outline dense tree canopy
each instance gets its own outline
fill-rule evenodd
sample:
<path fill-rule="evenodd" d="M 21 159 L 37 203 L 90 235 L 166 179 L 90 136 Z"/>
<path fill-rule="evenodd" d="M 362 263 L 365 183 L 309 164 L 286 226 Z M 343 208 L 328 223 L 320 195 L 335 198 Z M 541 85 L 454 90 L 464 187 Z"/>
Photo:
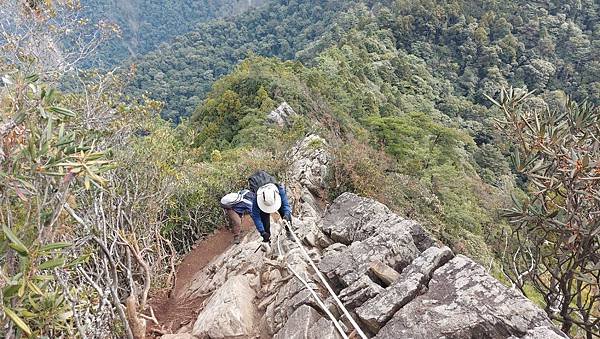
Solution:
<path fill-rule="evenodd" d="M 115 1 L 101 0 L 94 0 L 90 1 L 83 1 L 81 15 L 86 20 L 106 22 L 118 25 L 119 29 L 114 39 L 100 46 L 97 53 L 97 57 L 88 60 L 88 64 L 110 67 L 116 66 L 128 58 L 144 54 L 156 49 L 160 44 L 178 35 L 186 33 L 194 28 L 196 24 L 215 18 L 228 17 L 235 15 L 262 4 L 265 0 L 213 0 L 191 1 L 174 0 L 167 1 L 149 0 L 119 0 Z"/>
<path fill-rule="evenodd" d="M 387 65 L 385 53 L 378 68 L 401 75 L 404 69 L 418 65 L 452 86 L 433 86 L 429 95 L 452 94 L 476 104 L 486 104 L 484 93 L 495 93 L 505 85 L 523 86 L 543 92 L 562 90 L 579 100 L 587 98 L 595 102 L 600 102 L 599 57 L 597 52 L 600 32 L 598 24 L 598 4 L 593 1 L 554 2 L 542 3 L 518 0 L 509 2 L 485 1 L 476 3 L 462 0 L 447 2 L 421 1 L 273 1 L 260 8 L 232 18 L 208 22 L 162 46 L 156 51 L 134 61 L 138 71 L 132 86 L 136 93 L 148 91 L 153 97 L 168 102 L 163 116 L 174 120 L 191 114 L 208 92 L 211 84 L 252 52 L 262 55 L 300 60 L 311 65 L 317 55 L 332 45 L 343 44 L 350 38 L 360 39 L 360 33 L 348 36 L 348 32 L 373 32 L 379 30 L 379 42 L 364 47 L 367 54 L 391 47 L 407 55 L 404 66 L 397 64 Z M 448 105 L 464 114 L 477 114 L 477 108 L 454 100 Z M 433 85 L 428 79 L 404 78 L 403 81 L 422 81 Z"/>

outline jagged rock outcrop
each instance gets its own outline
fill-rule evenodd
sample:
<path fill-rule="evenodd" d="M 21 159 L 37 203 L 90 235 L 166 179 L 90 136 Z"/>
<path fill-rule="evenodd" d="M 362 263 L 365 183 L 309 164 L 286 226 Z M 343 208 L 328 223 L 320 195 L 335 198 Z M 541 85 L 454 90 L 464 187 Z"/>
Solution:
<path fill-rule="evenodd" d="M 271 122 L 276 124 L 281 127 L 288 126 L 292 117 L 296 115 L 296 113 L 286 102 L 282 102 L 277 108 L 270 112 L 267 116 L 267 120 Z"/>
<path fill-rule="evenodd" d="M 416 222 L 399 217 L 381 203 L 349 193 L 342 194 L 326 209 L 324 202 L 325 177 L 329 160 L 326 141 L 316 136 L 308 136 L 289 153 L 292 163 L 286 177 L 286 185 L 295 210 L 293 228 L 319 269 L 327 278 L 342 302 L 369 337 L 388 338 L 565 338 L 540 309 L 516 291 L 504 286 L 488 274 L 482 266 L 438 243 Z M 306 260 L 299 246 L 285 237 L 280 224 L 272 223 L 272 245 L 263 251 L 257 232 L 250 232 L 239 245 L 233 246 L 206 266 L 186 288 L 180 298 L 208 297 L 190 333 L 196 337 L 227 338 L 341 338 L 334 324 L 326 315 L 325 309 L 333 314 L 348 335 L 353 329 Z M 296 272 L 323 301 L 325 310 L 319 306 L 309 289 L 291 271 Z"/>
<path fill-rule="evenodd" d="M 464 338 L 506 338 L 510 337 L 519 338 L 525 337 L 534 338 L 564 338 L 563 334 L 553 327 L 544 312 L 516 291 L 507 288 L 498 281 L 486 273 L 483 267 L 465 256 L 458 255 L 435 271 L 430 281 L 428 290 L 399 310 L 394 316 L 379 332 L 376 338 L 387 339 L 403 337 L 422 338 L 441 337 Z"/>

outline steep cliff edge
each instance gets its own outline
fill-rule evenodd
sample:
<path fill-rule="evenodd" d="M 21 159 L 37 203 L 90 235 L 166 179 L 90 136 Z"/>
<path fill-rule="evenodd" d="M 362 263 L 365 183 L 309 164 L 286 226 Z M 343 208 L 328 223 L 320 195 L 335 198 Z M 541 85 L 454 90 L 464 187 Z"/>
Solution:
<path fill-rule="evenodd" d="M 467 257 L 453 254 L 450 249 L 439 244 L 416 222 L 399 217 L 381 203 L 349 193 L 342 194 L 325 210 L 322 197 L 329 158 L 325 141 L 316 136 L 309 136 L 289 152 L 293 161 L 286 177 L 287 188 L 294 205 L 294 229 L 310 257 L 327 279 L 339 298 L 368 337 L 385 338 L 566 338 L 553 325 L 544 312 L 516 291 L 509 289 L 488 274 L 483 267 Z M 311 290 L 321 297 L 327 310 L 340 322 L 345 335 L 358 337 L 356 331 L 319 280 L 316 273 L 306 261 L 301 248 L 282 234 L 280 223 L 275 223 L 271 248 L 263 248 L 256 232 L 249 232 L 238 246 L 233 246 L 214 259 L 180 290 L 179 301 L 207 297 L 195 323 L 181 329 L 179 334 L 163 336 L 169 338 L 343 338 L 316 300 Z M 303 285 L 298 276 L 308 283 Z"/>

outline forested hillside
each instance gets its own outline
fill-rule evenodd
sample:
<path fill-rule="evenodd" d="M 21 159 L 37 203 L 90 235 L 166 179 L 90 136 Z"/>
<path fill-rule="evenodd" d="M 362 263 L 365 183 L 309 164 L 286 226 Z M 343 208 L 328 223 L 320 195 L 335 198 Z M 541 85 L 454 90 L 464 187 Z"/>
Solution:
<path fill-rule="evenodd" d="M 137 75 L 132 84 L 137 94 L 147 91 L 154 97 L 167 103 L 163 116 L 172 119 L 189 115 L 209 90 L 211 83 L 231 70 L 233 66 L 251 52 L 288 59 L 296 58 L 310 64 L 313 57 L 325 48 L 338 42 L 345 32 L 375 25 L 388 30 L 388 35 L 395 47 L 405 53 L 421 59 L 437 78 L 452 80 L 452 93 L 476 103 L 484 103 L 483 93 L 494 93 L 502 85 L 526 86 L 543 91 L 562 90 L 578 99 L 588 98 L 594 102 L 600 101 L 599 66 L 598 54 L 593 52 L 599 48 L 598 5 L 595 1 L 549 2 L 512 1 L 506 4 L 487 0 L 476 4 L 469 1 L 454 1 L 442 3 L 430 1 L 389 1 L 367 2 L 364 8 L 373 10 L 368 15 L 362 14 L 360 2 L 334 1 L 294 1 L 275 2 L 258 10 L 234 18 L 202 24 L 195 31 L 177 38 L 173 43 L 134 62 L 137 67 Z"/>
<path fill-rule="evenodd" d="M 154 50 L 162 43 L 167 41 L 176 36 L 186 33 L 191 30 L 199 23 L 215 18 L 230 17 L 262 4 L 265 0 L 215 0 L 187 1 L 177 0 L 168 2 L 153 0 L 95 0 L 81 2 L 83 10 L 80 15 L 87 20 L 95 21 L 103 21 L 118 25 L 119 31 L 115 38 L 99 47 L 97 55 L 94 59 L 89 60 L 89 64 L 107 67 L 113 67 L 129 58 L 144 54 Z"/>
<path fill-rule="evenodd" d="M 134 61 L 136 75 L 132 82 L 131 91 L 137 94 L 148 92 L 152 97 L 167 102 L 162 114 L 166 119 L 177 121 L 181 117 L 189 116 L 211 88 L 212 83 L 232 70 L 233 66 L 253 53 L 269 56 L 275 56 L 285 59 L 293 59 L 296 52 L 303 49 L 326 33 L 332 30 L 333 24 L 353 2 L 339 0 L 327 1 L 306 1 L 293 0 L 289 1 L 274 1 L 258 9 L 233 18 L 213 21 L 201 24 L 192 32 L 178 37 L 171 43 Z"/>

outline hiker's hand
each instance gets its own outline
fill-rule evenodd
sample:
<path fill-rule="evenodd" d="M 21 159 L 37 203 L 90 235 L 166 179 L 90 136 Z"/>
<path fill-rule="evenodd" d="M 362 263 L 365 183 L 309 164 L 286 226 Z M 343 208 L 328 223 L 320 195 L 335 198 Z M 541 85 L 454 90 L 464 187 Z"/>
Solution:
<path fill-rule="evenodd" d="M 270 234 L 266 232 L 262 232 L 261 235 L 263 238 L 263 242 L 269 242 L 270 240 Z"/>
<path fill-rule="evenodd" d="M 291 223 L 292 219 L 291 213 L 288 212 L 284 217 L 284 221 L 285 220 Z"/>

